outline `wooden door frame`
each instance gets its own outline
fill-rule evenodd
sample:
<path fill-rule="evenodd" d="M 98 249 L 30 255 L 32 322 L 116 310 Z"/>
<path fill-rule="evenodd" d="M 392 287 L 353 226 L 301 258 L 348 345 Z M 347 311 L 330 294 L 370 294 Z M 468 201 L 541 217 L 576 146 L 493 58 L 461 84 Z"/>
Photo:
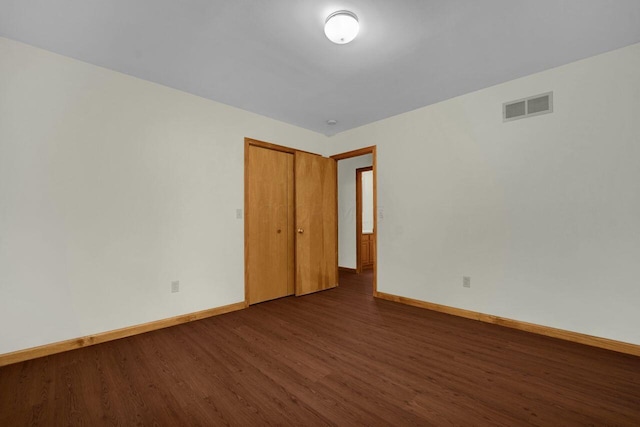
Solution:
<path fill-rule="evenodd" d="M 364 167 L 356 169 L 356 260 L 357 258 L 356 267 L 356 273 L 360 274 L 363 270 L 361 255 L 362 249 L 362 218 L 363 214 L 362 191 L 362 173 L 368 171 L 373 171 L 373 166 Z M 376 231 L 374 227 L 374 233 Z"/>
<path fill-rule="evenodd" d="M 337 161 L 338 161 L 368 154 L 372 155 L 373 187 L 373 207 L 374 213 L 373 217 L 374 223 L 374 232 L 372 235 L 374 244 L 373 245 L 373 296 L 378 297 L 377 284 L 378 261 L 377 254 L 378 247 L 377 236 L 378 229 L 377 222 L 377 163 L 376 146 L 370 146 L 331 156 L 329 157 Z M 338 251 L 338 248 L 336 248 L 336 255 Z M 359 247 L 357 250 L 361 250 Z"/>

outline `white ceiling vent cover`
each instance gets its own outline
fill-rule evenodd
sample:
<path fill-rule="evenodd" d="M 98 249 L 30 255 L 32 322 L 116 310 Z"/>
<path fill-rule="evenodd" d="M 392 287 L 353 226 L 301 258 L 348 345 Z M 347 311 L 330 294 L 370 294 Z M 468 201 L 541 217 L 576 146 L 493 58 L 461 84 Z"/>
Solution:
<path fill-rule="evenodd" d="M 504 103 L 503 106 L 503 120 L 505 122 L 519 119 L 553 112 L 553 92 L 549 92 L 547 93 Z"/>

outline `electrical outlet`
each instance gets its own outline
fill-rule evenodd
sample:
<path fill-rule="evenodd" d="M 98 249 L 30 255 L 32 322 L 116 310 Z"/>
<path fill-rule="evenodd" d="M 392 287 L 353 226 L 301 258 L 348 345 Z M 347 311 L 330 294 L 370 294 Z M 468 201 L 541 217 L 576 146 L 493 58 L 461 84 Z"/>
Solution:
<path fill-rule="evenodd" d="M 463 276 L 463 287 L 468 288 L 472 287 L 471 286 L 471 280 L 469 276 Z"/>
<path fill-rule="evenodd" d="M 179 292 L 179 288 L 180 282 L 178 281 L 172 281 L 171 284 L 171 292 L 174 293 L 175 293 Z"/>
<path fill-rule="evenodd" d="M 243 213 L 242 209 L 236 209 L 236 219 L 242 219 L 243 217 Z"/>

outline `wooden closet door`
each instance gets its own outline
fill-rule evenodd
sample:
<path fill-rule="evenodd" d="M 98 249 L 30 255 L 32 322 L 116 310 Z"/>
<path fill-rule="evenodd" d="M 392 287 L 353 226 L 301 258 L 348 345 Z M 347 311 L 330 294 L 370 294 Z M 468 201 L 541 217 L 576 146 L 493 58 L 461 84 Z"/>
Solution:
<path fill-rule="evenodd" d="M 302 295 L 330 288 L 337 286 L 338 281 L 337 262 L 337 172 L 335 160 L 297 151 L 295 157 L 295 177 L 296 189 L 295 196 L 296 218 L 296 295 Z"/>
<path fill-rule="evenodd" d="M 249 304 L 256 303 L 294 294 L 294 210 L 293 154 L 250 145 L 248 155 L 247 190 L 248 194 L 246 242 L 248 246 L 247 275 L 249 294 Z"/>

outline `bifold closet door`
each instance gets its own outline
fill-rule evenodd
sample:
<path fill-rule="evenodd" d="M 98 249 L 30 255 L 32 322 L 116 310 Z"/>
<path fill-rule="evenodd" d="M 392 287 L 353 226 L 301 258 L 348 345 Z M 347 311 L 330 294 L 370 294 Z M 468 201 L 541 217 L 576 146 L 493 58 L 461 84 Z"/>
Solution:
<path fill-rule="evenodd" d="M 295 295 L 302 295 L 334 287 L 338 285 L 337 258 L 337 171 L 336 161 L 332 159 L 301 152 L 295 152 L 295 170 L 296 254 Z"/>
<path fill-rule="evenodd" d="M 247 275 L 249 294 L 249 305 L 294 294 L 294 226 L 294 154 L 250 145 L 248 155 L 247 191 L 248 197 L 246 211 L 247 219 L 246 242 L 248 246 Z"/>

